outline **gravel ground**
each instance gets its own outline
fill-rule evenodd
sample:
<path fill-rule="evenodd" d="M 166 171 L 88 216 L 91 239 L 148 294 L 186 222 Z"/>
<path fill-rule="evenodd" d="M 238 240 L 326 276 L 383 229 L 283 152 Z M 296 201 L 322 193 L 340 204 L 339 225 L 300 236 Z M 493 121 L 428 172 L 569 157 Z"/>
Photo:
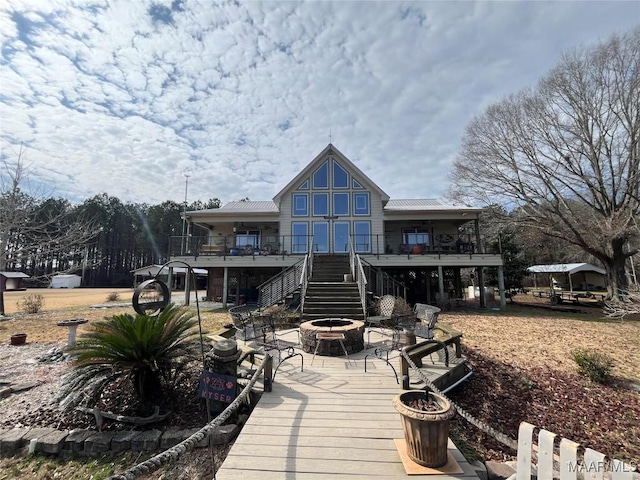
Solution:
<path fill-rule="evenodd" d="M 0 344 L 0 389 L 8 385 L 18 385 L 37 384 L 34 388 L 17 393 L 0 400 L 0 427 L 29 426 L 18 423 L 14 423 L 11 419 L 19 417 L 29 411 L 44 411 L 55 406 L 53 398 L 58 388 L 61 374 L 67 369 L 67 362 L 44 363 L 39 362 L 38 358 L 57 348 L 63 347 L 64 343 L 32 343 L 15 347 L 7 344 Z"/>

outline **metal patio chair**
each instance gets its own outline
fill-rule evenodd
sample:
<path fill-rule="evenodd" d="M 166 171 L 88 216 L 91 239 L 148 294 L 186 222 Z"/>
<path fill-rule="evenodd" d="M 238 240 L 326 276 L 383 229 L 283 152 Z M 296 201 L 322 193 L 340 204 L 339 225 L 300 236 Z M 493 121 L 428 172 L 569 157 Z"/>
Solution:
<path fill-rule="evenodd" d="M 236 330 L 235 336 L 237 340 L 242 340 L 245 344 L 249 341 L 261 341 L 266 344 L 267 334 L 273 327 L 268 316 L 257 316 L 252 314 L 256 307 L 249 305 L 240 305 L 229 309 L 233 324 Z"/>
<path fill-rule="evenodd" d="M 377 305 L 378 315 L 372 316 L 368 316 L 365 321 L 365 325 L 368 329 L 367 338 L 367 345 L 370 345 L 370 334 L 372 330 L 376 331 L 382 335 L 389 335 L 383 331 L 383 322 L 390 323 L 393 317 L 393 312 L 396 300 L 393 295 L 383 295 L 378 301 Z"/>
<path fill-rule="evenodd" d="M 416 303 L 414 307 L 414 313 L 419 321 L 416 325 L 414 331 L 416 336 L 421 338 L 432 339 L 434 338 L 434 329 L 438 319 L 438 315 L 441 309 L 437 307 L 428 304 Z"/>

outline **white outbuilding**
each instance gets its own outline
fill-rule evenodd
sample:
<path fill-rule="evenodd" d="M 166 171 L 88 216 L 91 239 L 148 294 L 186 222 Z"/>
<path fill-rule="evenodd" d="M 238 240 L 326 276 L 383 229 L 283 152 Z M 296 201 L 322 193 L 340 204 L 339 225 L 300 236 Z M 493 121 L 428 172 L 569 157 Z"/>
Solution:
<path fill-rule="evenodd" d="M 603 268 L 587 263 L 570 263 L 568 264 L 540 265 L 531 266 L 527 270 L 534 275 L 535 286 L 538 286 L 537 275 L 541 275 L 548 277 L 551 286 L 555 289 L 565 290 L 573 292 L 574 290 L 585 291 L 597 291 L 606 290 L 606 272 Z"/>
<path fill-rule="evenodd" d="M 77 275 L 69 274 L 60 274 L 52 277 L 51 280 L 50 288 L 76 288 L 81 286 L 81 277 Z"/>

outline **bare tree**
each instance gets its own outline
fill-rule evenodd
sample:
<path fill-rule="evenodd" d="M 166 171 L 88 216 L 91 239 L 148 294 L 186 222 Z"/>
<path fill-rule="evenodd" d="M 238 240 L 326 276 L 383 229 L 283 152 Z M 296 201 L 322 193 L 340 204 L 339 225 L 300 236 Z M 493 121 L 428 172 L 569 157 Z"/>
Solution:
<path fill-rule="evenodd" d="M 607 317 L 615 319 L 619 319 L 622 323 L 626 317 L 636 318 L 636 319 L 640 318 L 640 291 L 636 285 L 633 289 L 622 293 L 619 298 L 616 298 L 606 302 L 604 309 Z"/>
<path fill-rule="evenodd" d="M 616 296 L 627 288 L 626 259 L 635 253 L 639 231 L 636 223 L 640 210 L 640 26 L 631 31 L 590 48 L 577 49 L 565 54 L 557 66 L 534 87 L 513 95 L 491 106 L 468 125 L 461 150 L 451 174 L 452 196 L 460 200 L 490 205 L 500 204 L 518 215 L 509 215 L 510 220 L 522 226 L 535 228 L 547 235 L 577 246 L 600 261 L 606 269 L 612 292 Z"/>
<path fill-rule="evenodd" d="M 40 199 L 22 189 L 23 184 L 28 184 L 28 172 L 24 164 L 22 147 L 15 164 L 3 161 L 0 177 L 0 272 L 9 268 L 23 270 L 39 256 L 46 256 L 57 269 L 68 271 L 72 264 L 67 257 L 77 255 L 80 248 L 89 239 L 96 235 L 96 229 L 93 222 L 80 218 L 71 218 L 68 209 L 60 208 L 61 203 L 47 199 Z M 0 291 L 0 315 L 4 315 L 4 298 Z"/>

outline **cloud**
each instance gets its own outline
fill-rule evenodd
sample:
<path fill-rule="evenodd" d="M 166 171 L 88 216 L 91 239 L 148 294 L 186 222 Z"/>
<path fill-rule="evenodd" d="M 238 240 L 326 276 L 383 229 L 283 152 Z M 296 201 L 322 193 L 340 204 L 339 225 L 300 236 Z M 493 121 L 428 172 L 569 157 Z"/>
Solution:
<path fill-rule="evenodd" d="M 58 194 L 77 202 L 101 192 L 129 201 L 153 203 L 183 199 L 185 174 L 189 175 L 189 199 L 270 199 L 330 141 L 394 198 L 436 197 L 444 193 L 446 177 L 467 123 L 491 103 L 532 84 L 556 64 L 563 50 L 603 39 L 638 24 L 637 4 L 626 2 L 254 2 L 227 3 L 164 1 L 42 2 L 28 1 L 3 2 L 0 8 L 0 82 L 0 154 L 4 160 L 13 160 L 21 142 L 38 181 L 50 184 Z"/>

